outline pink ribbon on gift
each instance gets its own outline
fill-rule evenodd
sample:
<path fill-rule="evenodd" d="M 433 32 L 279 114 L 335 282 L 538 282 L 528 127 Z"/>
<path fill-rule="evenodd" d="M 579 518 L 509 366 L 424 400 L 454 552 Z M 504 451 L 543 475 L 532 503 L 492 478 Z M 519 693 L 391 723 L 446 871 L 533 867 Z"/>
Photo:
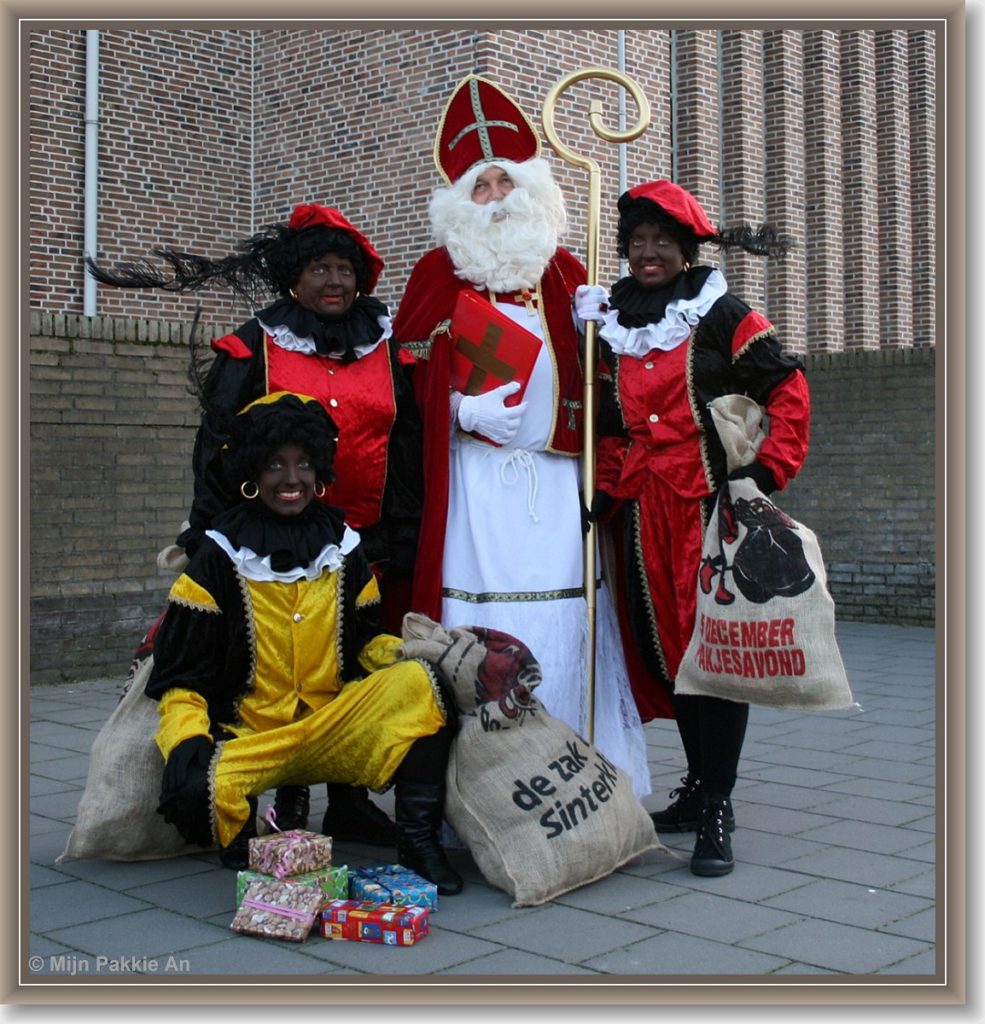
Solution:
<path fill-rule="evenodd" d="M 251 909 L 264 910 L 269 911 L 277 915 L 301 921 L 308 921 L 313 920 L 314 915 L 309 912 L 266 902 L 254 899 L 244 898 L 242 905 Z"/>

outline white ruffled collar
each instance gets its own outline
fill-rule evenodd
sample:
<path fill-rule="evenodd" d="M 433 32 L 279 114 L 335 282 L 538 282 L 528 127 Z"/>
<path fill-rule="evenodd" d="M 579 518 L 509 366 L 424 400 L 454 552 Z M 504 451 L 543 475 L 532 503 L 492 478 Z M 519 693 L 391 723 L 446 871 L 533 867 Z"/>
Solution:
<path fill-rule="evenodd" d="M 340 568 L 344 559 L 360 542 L 359 534 L 346 524 L 340 544 L 327 544 L 312 561 L 305 566 L 299 566 L 285 572 L 276 572 L 270 566 L 270 554 L 262 557 L 248 547 L 234 548 L 225 535 L 213 530 L 206 531 L 206 535 L 214 540 L 230 558 L 236 571 L 247 579 L 258 582 L 271 582 L 292 583 L 304 578 L 310 580 L 316 579 L 327 569 L 332 573 Z"/>
<path fill-rule="evenodd" d="M 265 324 L 258 316 L 257 321 L 264 332 L 273 338 L 274 343 L 286 351 L 297 352 L 304 354 L 317 354 L 315 340 L 311 337 L 297 337 L 288 325 L 282 324 L 272 326 Z M 375 341 L 358 344 L 352 348 L 357 359 L 370 354 L 381 344 L 392 336 L 392 321 L 389 316 L 379 315 L 376 319 L 382 331 L 381 336 Z M 342 353 L 330 353 L 328 357 L 338 360 L 342 358 Z"/>
<path fill-rule="evenodd" d="M 710 309 L 714 303 L 727 292 L 727 282 L 719 270 L 712 270 L 697 296 L 692 299 L 676 299 L 669 302 L 663 317 L 659 322 L 637 327 L 625 327 L 618 322 L 619 310 L 611 308 L 605 313 L 599 327 L 599 334 L 608 342 L 614 353 L 638 358 L 642 358 L 655 349 L 671 351 L 688 339 L 694 327 Z"/>

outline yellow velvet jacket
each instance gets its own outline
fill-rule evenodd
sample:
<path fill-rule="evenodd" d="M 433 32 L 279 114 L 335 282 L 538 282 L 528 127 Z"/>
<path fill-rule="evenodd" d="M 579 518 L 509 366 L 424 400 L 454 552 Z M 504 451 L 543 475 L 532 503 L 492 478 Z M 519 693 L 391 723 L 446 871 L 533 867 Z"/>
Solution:
<path fill-rule="evenodd" d="M 181 741 L 200 734 L 214 741 L 249 732 L 261 732 L 287 723 L 332 701 L 344 684 L 393 662 L 401 640 L 378 631 L 379 589 L 360 545 L 339 553 L 317 576 L 289 581 L 252 579 L 238 570 L 228 552 L 208 535 L 170 591 L 169 605 L 155 641 L 153 671 L 145 692 L 161 702 L 161 726 L 156 739 L 165 759 Z"/>

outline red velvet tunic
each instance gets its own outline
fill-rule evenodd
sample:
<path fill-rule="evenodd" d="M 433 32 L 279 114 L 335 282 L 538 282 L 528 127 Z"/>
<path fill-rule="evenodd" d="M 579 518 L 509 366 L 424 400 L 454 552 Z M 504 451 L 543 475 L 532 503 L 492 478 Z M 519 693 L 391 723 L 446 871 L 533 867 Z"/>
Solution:
<path fill-rule="evenodd" d="M 807 453 L 810 402 L 806 382 L 798 360 L 783 354 L 770 322 L 728 292 L 711 307 L 687 340 L 671 350 L 655 349 L 641 357 L 614 354 L 604 345 L 603 367 L 609 367 L 600 398 L 602 422 L 598 444 L 597 489 L 623 501 L 607 525 L 616 537 L 609 551 L 616 568 L 608 576 L 618 599 L 625 646 L 639 656 L 631 677 L 641 718 L 673 717 L 670 698 L 677 670 L 693 628 L 696 599 L 696 576 L 710 501 L 725 477 L 725 456 L 707 408 L 712 398 L 731 393 L 746 393 L 766 408 L 770 428 L 757 457 L 773 474 L 780 489 L 797 473 Z"/>
<path fill-rule="evenodd" d="M 339 443 L 334 463 L 336 479 L 326 492 L 324 499 L 327 503 L 345 509 L 347 521 L 357 529 L 376 523 L 382 516 L 382 503 L 387 471 L 387 446 L 396 415 L 396 404 L 389 347 L 384 342 L 368 355 L 348 363 L 283 349 L 266 336 L 267 393 L 283 390 L 308 394 L 323 405 L 339 428 Z"/>

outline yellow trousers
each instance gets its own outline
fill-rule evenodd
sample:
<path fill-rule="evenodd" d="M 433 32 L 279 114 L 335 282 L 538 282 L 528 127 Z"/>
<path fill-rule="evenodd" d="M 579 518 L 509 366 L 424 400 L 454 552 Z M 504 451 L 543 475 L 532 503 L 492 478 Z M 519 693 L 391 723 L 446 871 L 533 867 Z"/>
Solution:
<path fill-rule="evenodd" d="M 331 702 L 294 722 L 262 732 L 240 734 L 219 744 L 212 766 L 213 830 L 221 846 L 227 846 L 247 821 L 250 812 L 247 798 L 280 786 L 335 782 L 380 789 L 385 788 L 415 740 L 436 733 L 446 722 L 432 673 L 420 661 L 401 661 L 345 685 Z"/>

